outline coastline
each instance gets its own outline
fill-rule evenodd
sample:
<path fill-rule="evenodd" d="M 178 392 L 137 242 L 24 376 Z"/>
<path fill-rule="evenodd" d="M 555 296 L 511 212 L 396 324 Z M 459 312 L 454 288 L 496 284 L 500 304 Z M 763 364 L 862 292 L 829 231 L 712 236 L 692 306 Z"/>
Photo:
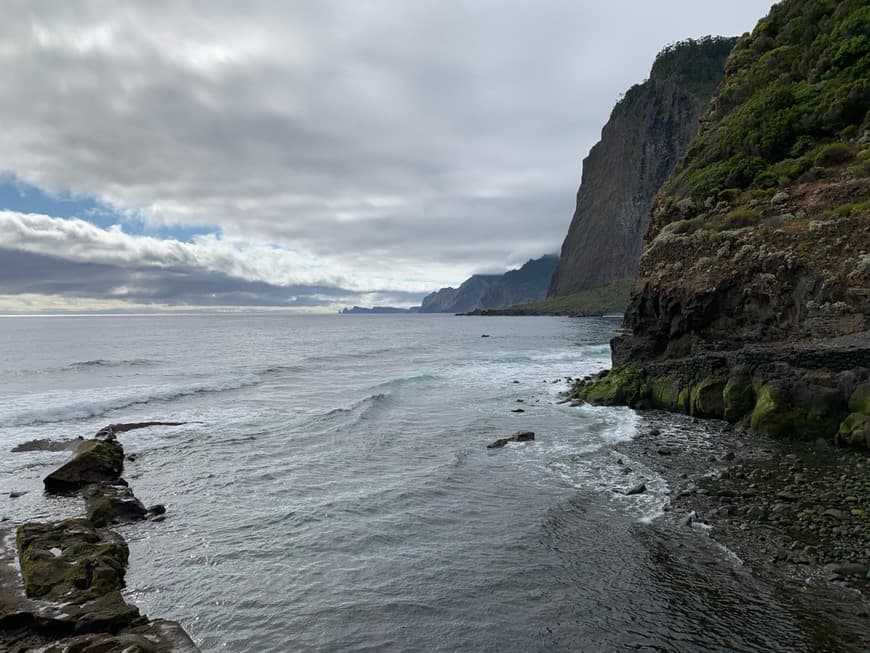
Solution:
<path fill-rule="evenodd" d="M 733 555 L 737 565 L 751 571 L 752 575 L 779 588 L 788 597 L 807 632 L 822 650 L 860 651 L 870 649 L 870 630 L 866 629 L 870 612 L 870 567 L 866 543 L 870 541 L 870 455 L 863 451 L 843 450 L 824 441 L 802 442 L 776 439 L 717 420 L 705 420 L 658 410 L 641 411 L 637 437 L 613 448 L 628 467 L 634 461 L 658 472 L 667 482 L 670 491 L 661 517 L 672 528 L 690 529 L 700 537 L 709 537 Z"/>

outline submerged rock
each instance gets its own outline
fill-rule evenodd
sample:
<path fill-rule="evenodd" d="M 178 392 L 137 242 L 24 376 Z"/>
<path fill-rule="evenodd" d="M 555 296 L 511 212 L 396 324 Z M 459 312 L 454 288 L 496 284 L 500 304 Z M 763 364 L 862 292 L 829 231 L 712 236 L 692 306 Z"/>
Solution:
<path fill-rule="evenodd" d="M 44 483 L 46 491 L 54 493 L 73 491 L 91 483 L 112 482 L 118 481 L 123 470 L 124 451 L 118 442 L 92 439 L 82 441 L 69 461 L 46 477 Z"/>
<path fill-rule="evenodd" d="M 145 421 L 147 422 L 125 423 L 121 423 L 111 424 L 101 429 L 96 433 L 96 437 L 104 437 L 110 439 L 114 438 L 116 434 L 132 430 L 157 426 L 177 426 L 187 424 L 187 422 L 171 421 Z"/>
<path fill-rule="evenodd" d="M 528 431 L 519 431 L 508 437 L 497 439 L 497 440 L 487 445 L 487 448 L 500 448 L 505 446 L 510 442 L 521 442 L 532 441 L 536 438 L 534 432 Z"/>
<path fill-rule="evenodd" d="M 83 441 L 82 437 L 77 439 L 65 440 L 37 439 L 31 440 L 17 445 L 10 450 L 13 452 L 50 451 L 58 451 L 73 450 Z"/>
<path fill-rule="evenodd" d="M 633 487 L 626 491 L 625 495 L 635 495 L 645 493 L 647 489 L 645 482 L 641 482 Z"/>

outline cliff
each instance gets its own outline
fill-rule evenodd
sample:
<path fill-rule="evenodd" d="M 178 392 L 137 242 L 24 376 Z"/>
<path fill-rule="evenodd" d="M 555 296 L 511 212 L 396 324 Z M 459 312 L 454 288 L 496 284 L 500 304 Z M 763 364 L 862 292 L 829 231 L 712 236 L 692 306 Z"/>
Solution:
<path fill-rule="evenodd" d="M 648 80 L 631 88 L 614 108 L 598 142 L 583 162 L 581 183 L 577 195 L 576 209 L 548 292 L 549 297 L 563 296 L 635 276 L 653 199 L 698 129 L 699 121 L 722 77 L 724 63 L 737 39 L 709 37 L 698 41 L 685 41 L 666 48 L 655 60 Z"/>
<path fill-rule="evenodd" d="M 474 275 L 461 284 L 458 288 L 444 288 L 425 297 L 422 302 L 420 313 L 435 313 L 439 312 L 460 313 L 472 311 L 481 308 L 499 308 L 536 301 L 544 297 L 557 262 L 555 254 L 527 261 L 520 269 L 509 271 L 501 275 Z"/>
<path fill-rule="evenodd" d="M 870 123 L 866 109 L 870 103 L 870 9 L 864 1 L 783 0 L 738 43 L 726 65 L 724 82 L 703 119 L 701 130 L 657 196 L 624 324 L 624 333 L 612 341 L 614 371 L 598 380 L 578 385 L 577 395 L 588 400 L 665 408 L 742 423 L 771 434 L 804 437 L 832 437 L 844 443 L 870 447 Z"/>

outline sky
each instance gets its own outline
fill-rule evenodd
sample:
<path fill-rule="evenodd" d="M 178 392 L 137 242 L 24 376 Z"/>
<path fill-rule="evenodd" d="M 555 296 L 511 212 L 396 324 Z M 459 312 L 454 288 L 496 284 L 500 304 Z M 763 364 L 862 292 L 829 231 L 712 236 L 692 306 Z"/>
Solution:
<path fill-rule="evenodd" d="M 0 35 L 0 313 L 188 308 L 264 307 L 329 312 L 348 305 L 415 305 L 428 293 L 481 272 L 501 272 L 560 248 L 571 219 L 582 164 L 620 94 L 646 78 L 656 53 L 671 42 L 711 34 L 730 36 L 748 32 L 769 9 L 772 0 L 497 0 L 265 0 L 41 2 L 6 0 Z"/>

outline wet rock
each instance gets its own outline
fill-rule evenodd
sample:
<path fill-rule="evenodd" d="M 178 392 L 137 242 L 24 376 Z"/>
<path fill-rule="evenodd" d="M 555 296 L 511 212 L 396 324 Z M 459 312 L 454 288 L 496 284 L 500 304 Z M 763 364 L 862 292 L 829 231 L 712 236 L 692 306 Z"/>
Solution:
<path fill-rule="evenodd" d="M 627 495 L 634 495 L 646 493 L 647 489 L 645 482 L 641 482 L 631 488 L 624 493 Z"/>
<path fill-rule="evenodd" d="M 528 431 L 519 431 L 508 437 L 499 439 L 487 445 L 487 448 L 500 448 L 505 446 L 510 442 L 521 442 L 532 441 L 536 438 L 534 432 Z"/>
<path fill-rule="evenodd" d="M 11 491 L 8 496 L 12 499 L 16 499 L 28 493 L 25 491 Z"/>
<path fill-rule="evenodd" d="M 870 567 L 864 564 L 858 563 L 831 563 L 824 566 L 824 570 L 831 574 L 839 576 L 849 576 L 866 577 L 870 571 Z"/>
<path fill-rule="evenodd" d="M 31 440 L 17 445 L 10 450 L 13 452 L 51 451 L 62 451 L 75 449 L 81 443 L 82 437 L 77 439 L 63 440 L 37 439 Z"/>
<path fill-rule="evenodd" d="M 125 602 L 119 590 L 124 587 L 124 578 L 129 552 L 123 538 L 111 531 L 94 528 L 90 522 L 81 518 L 50 523 L 26 523 L 19 527 L 16 540 L 25 592 L 28 598 L 55 602 L 54 610 L 46 606 L 44 612 L 52 612 L 52 619 L 69 625 L 77 632 L 101 631 L 116 632 L 140 617 L 138 608 Z"/>
<path fill-rule="evenodd" d="M 187 422 L 179 421 L 145 421 L 147 422 L 125 423 L 121 423 L 111 424 L 101 429 L 96 433 L 96 437 L 101 438 L 113 439 L 118 434 L 127 431 L 155 426 L 177 426 L 187 424 Z"/>
<path fill-rule="evenodd" d="M 516 409 L 512 409 L 511 412 L 516 413 L 524 413 L 525 411 L 524 409 L 520 408 L 514 408 Z"/>
<path fill-rule="evenodd" d="M 54 493 L 74 491 L 88 484 L 117 481 L 122 473 L 124 454 L 121 445 L 114 441 L 108 441 L 92 439 L 82 441 L 69 461 L 46 477 L 44 483 L 46 491 Z"/>
<path fill-rule="evenodd" d="M 166 513 L 166 507 L 162 504 L 154 504 L 148 508 L 148 513 L 154 515 L 162 515 Z"/>
<path fill-rule="evenodd" d="M 132 490 L 126 485 L 104 484 L 93 484 L 86 487 L 83 493 L 88 518 L 95 526 L 100 527 L 125 522 L 145 519 L 148 513 L 145 507 L 133 494 Z"/>

